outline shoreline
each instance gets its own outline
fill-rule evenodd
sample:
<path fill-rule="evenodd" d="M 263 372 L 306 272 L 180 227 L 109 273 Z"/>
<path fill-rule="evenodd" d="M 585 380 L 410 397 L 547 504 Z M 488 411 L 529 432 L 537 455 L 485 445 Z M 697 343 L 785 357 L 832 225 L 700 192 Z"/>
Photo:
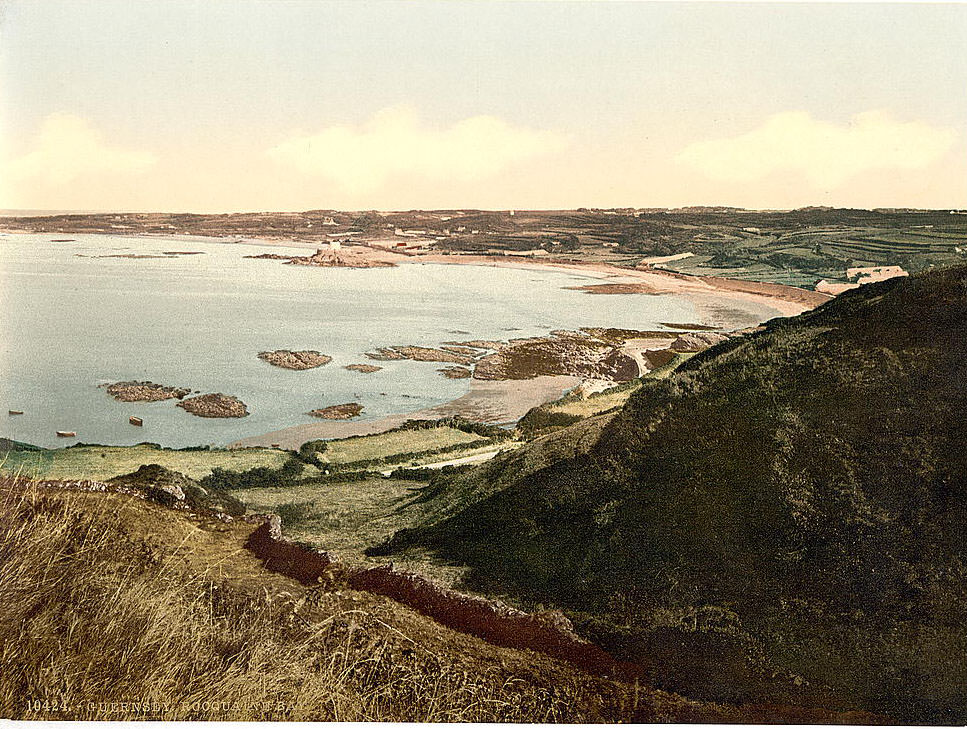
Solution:
<path fill-rule="evenodd" d="M 597 283 L 584 287 L 584 295 L 676 295 L 684 297 L 696 307 L 699 321 L 729 329 L 738 329 L 726 310 L 730 302 L 741 302 L 763 308 L 757 315 L 764 321 L 771 318 L 796 316 L 834 297 L 790 286 L 708 276 L 696 276 L 648 268 L 625 268 L 606 262 L 477 254 L 400 252 L 365 240 L 343 243 L 342 251 L 361 264 L 378 262 L 383 265 L 425 264 L 444 265 L 470 265 L 568 273 L 586 277 Z M 335 421 L 304 423 L 234 441 L 224 447 L 238 448 L 279 445 L 286 448 L 297 448 L 307 440 L 340 438 L 377 433 L 392 429 L 411 419 L 437 419 L 452 416 L 493 423 L 513 423 L 534 407 L 556 399 L 582 382 L 580 378 L 567 375 L 544 375 L 530 380 L 470 380 L 468 392 L 452 401 L 430 408 L 388 415 L 371 420 Z M 196 240 L 229 246 L 238 245 L 295 250 L 326 250 L 327 242 L 278 237 L 198 236 L 178 233 L 84 232 L 90 235 L 165 239 L 186 242 Z M 643 362 L 631 353 L 640 369 Z"/>
<path fill-rule="evenodd" d="M 594 279 L 622 280 L 644 286 L 657 294 L 686 295 L 709 319 L 714 317 L 715 302 L 721 304 L 722 299 L 757 304 L 775 312 L 778 317 L 796 316 L 834 297 L 778 284 L 763 284 L 716 277 L 699 277 L 658 270 L 625 269 L 606 263 L 536 260 L 513 260 L 508 257 L 473 254 L 401 254 L 377 246 L 355 243 L 344 246 L 355 249 L 361 258 L 368 256 L 401 264 L 477 265 L 535 270 L 556 270 L 584 275 Z M 312 423 L 302 424 L 231 442 L 227 448 L 260 447 L 278 445 L 284 448 L 296 449 L 308 440 L 331 439 L 374 434 L 393 429 L 412 419 L 438 419 L 454 415 L 487 422 L 505 423 L 517 421 L 531 408 L 557 399 L 582 382 L 581 378 L 565 375 L 544 375 L 528 380 L 502 380 L 488 381 L 471 379 L 468 393 L 440 406 L 363 421 Z M 287 241 L 262 238 L 261 245 L 284 247 Z"/>
<path fill-rule="evenodd" d="M 615 283 L 641 284 L 655 294 L 669 294 L 698 297 L 696 304 L 704 308 L 703 298 L 711 296 L 757 304 L 772 309 L 782 317 L 795 316 L 834 298 L 830 295 L 781 284 L 755 282 L 716 276 L 696 276 L 657 269 L 623 268 L 610 263 L 554 259 L 542 259 L 480 254 L 402 253 L 361 240 L 343 244 L 343 251 L 351 250 L 361 260 L 370 259 L 381 262 L 392 262 L 398 265 L 413 264 L 470 265 L 513 268 L 527 270 L 553 270 L 584 275 L 596 279 L 608 279 Z M 268 238 L 255 238 L 242 240 L 243 244 L 270 247 L 310 247 L 323 248 L 328 245 L 326 241 L 315 242 Z"/>
<path fill-rule="evenodd" d="M 264 434 L 243 438 L 228 444 L 227 449 L 278 446 L 285 449 L 296 450 L 304 443 L 313 440 L 326 440 L 381 433 L 398 427 L 408 420 L 434 420 L 449 417 L 459 417 L 492 424 L 505 424 L 517 421 L 533 407 L 558 399 L 582 382 L 580 378 L 566 375 L 542 375 L 528 380 L 470 381 L 470 389 L 466 394 L 443 404 L 414 411 L 392 414 L 371 420 L 355 421 L 330 421 L 299 424 Z"/>

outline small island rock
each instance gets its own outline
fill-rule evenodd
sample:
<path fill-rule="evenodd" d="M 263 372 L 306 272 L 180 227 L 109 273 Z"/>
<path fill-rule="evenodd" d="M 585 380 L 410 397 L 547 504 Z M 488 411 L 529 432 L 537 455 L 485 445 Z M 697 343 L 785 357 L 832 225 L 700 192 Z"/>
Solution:
<path fill-rule="evenodd" d="M 306 350 L 302 351 L 276 350 L 274 351 L 263 351 L 258 354 L 259 358 L 277 367 L 293 370 L 304 370 L 311 369 L 330 363 L 332 358 L 317 351 Z"/>
<path fill-rule="evenodd" d="M 316 417 L 333 420 L 344 420 L 356 417 L 363 411 L 363 406 L 358 403 L 346 403 L 317 409 L 310 411 L 306 414 Z"/>
<path fill-rule="evenodd" d="M 246 404 L 236 397 L 219 393 L 212 393 L 185 399 L 175 405 L 198 417 L 217 418 L 233 418 L 244 417 L 249 415 Z"/>

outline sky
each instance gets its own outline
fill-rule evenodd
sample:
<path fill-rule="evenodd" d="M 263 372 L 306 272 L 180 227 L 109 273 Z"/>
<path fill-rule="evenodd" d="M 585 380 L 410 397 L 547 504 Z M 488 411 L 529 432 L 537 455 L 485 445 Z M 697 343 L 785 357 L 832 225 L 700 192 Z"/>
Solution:
<path fill-rule="evenodd" d="M 967 208 L 967 3 L 786 3 L 437 0 L 229 1 L 0 0 L 0 209 L 220 212 L 255 210 L 465 208 L 510 209 L 716 205 L 779 210 L 807 206 Z"/>

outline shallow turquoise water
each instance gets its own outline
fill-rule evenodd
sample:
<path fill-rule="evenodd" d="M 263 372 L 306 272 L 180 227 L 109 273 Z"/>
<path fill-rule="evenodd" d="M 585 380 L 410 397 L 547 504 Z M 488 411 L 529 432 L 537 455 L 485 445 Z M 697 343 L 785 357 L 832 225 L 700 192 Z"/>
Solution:
<path fill-rule="evenodd" d="M 313 420 L 305 411 L 351 400 L 363 403 L 365 419 L 437 405 L 466 393 L 467 380 L 448 380 L 438 373 L 439 363 L 378 362 L 385 369 L 370 375 L 343 370 L 343 365 L 369 362 L 363 352 L 393 344 L 439 345 L 442 341 L 478 338 L 495 339 L 546 334 L 552 329 L 603 326 L 649 329 L 663 321 L 692 322 L 702 318 L 694 304 L 680 296 L 593 296 L 563 288 L 591 281 L 567 272 L 460 265 L 414 264 L 382 269 L 342 269 L 287 266 L 278 261 L 245 259 L 245 255 L 286 250 L 206 239 L 86 235 L 29 235 L 0 235 L 0 435 L 44 446 L 68 445 L 54 431 L 76 430 L 77 441 L 122 444 L 150 441 L 173 447 L 219 444 Z M 205 419 L 192 416 L 168 401 L 157 403 L 117 403 L 97 385 L 121 380 L 141 380 L 239 396 L 252 414 L 242 419 Z M 257 359 L 259 350 L 314 349 L 334 357 L 329 365 L 302 373 L 279 369 Z M 736 325 L 749 325 L 774 313 L 750 303 L 734 313 Z M 113 254 L 149 254 L 171 251 L 202 251 L 202 255 L 141 259 L 92 257 Z M 143 429 L 128 425 L 129 414 L 144 417 Z M 75 238 L 75 243 L 53 243 L 50 238 Z M 7 409 L 25 410 L 23 416 L 7 416 Z"/>

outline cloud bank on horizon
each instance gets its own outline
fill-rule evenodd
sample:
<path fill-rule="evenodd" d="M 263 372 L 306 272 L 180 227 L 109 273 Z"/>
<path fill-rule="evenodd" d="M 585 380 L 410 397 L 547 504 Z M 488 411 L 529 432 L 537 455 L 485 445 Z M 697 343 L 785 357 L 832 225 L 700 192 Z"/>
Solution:
<path fill-rule="evenodd" d="M 755 129 L 735 137 L 694 142 L 680 151 L 679 159 L 714 180 L 745 182 L 761 179 L 778 171 L 798 172 L 816 189 L 837 188 L 860 174 L 874 170 L 925 170 L 951 150 L 958 136 L 955 129 L 935 127 L 921 121 L 900 122 L 881 109 L 855 114 L 848 124 L 840 125 L 815 119 L 807 112 L 795 111 L 774 114 Z"/>
<path fill-rule="evenodd" d="M 249 210 L 471 208 L 671 207 L 702 204 L 782 209 L 813 205 L 960 208 L 967 206 L 967 5 L 940 4 L 548 2 L 464 3 L 335 0 L 325 3 L 146 3 L 7 0 L 0 16 L 0 208 L 221 212 Z"/>
<path fill-rule="evenodd" d="M 306 190 L 321 185 L 347 209 L 420 207 L 412 200 L 396 206 L 376 203 L 393 199 L 393 190 L 404 184 L 431 190 L 487 185 L 503 173 L 526 174 L 528 165 L 567 161 L 568 152 L 579 142 L 572 133 L 515 126 L 491 114 L 468 117 L 443 128 L 425 125 L 414 108 L 403 105 L 381 110 L 359 125 L 330 125 L 312 133 L 297 133 L 271 145 L 253 148 L 246 165 L 255 185 L 275 174 Z M 689 170 L 682 179 L 699 186 L 708 182 L 755 188 L 757 184 L 784 173 L 800 180 L 804 204 L 843 189 L 865 174 L 928 172 L 951 154 L 958 141 L 957 130 L 933 126 L 922 121 L 899 121 L 886 111 L 872 110 L 854 115 L 846 125 L 816 119 L 802 110 L 773 114 L 753 129 L 731 137 L 693 141 L 679 148 L 667 165 Z M 4 186 L 0 208 L 34 207 L 43 202 L 56 209 L 97 208 L 99 198 L 85 197 L 92 182 L 106 190 L 135 183 L 147 190 L 158 189 L 151 172 L 165 160 L 155 152 L 116 145 L 87 120 L 73 114 L 57 113 L 47 116 L 26 153 L 0 161 Z M 469 207 L 475 201 L 434 197 L 431 193 L 423 207 Z M 545 202 L 531 207 L 577 207 L 588 203 L 578 197 L 558 206 L 550 195 Z M 507 199 L 489 207 L 523 207 L 521 199 Z M 295 207 L 318 207 L 314 200 L 294 197 Z M 165 198 L 158 196 L 154 206 L 142 209 L 166 210 Z M 271 172 L 260 168 L 264 157 L 276 168 Z M 642 206 L 661 204 L 644 199 L 636 203 Z M 245 209 L 227 201 L 223 209 Z M 266 209 L 253 198 L 251 209 Z M 624 194 L 614 205 L 629 204 Z M 709 198 L 693 204 L 723 202 Z M 767 201 L 762 207 L 783 207 Z M 218 159 L 208 162 L 217 169 Z"/>
<path fill-rule="evenodd" d="M 313 134 L 292 136 L 268 150 L 269 157 L 305 175 L 325 177 L 340 190 L 353 194 L 365 194 L 381 191 L 390 181 L 420 178 L 443 184 L 486 179 L 524 161 L 561 152 L 569 143 L 567 135 L 557 132 L 514 127 L 499 117 L 483 115 L 463 119 L 446 128 L 431 128 L 421 123 L 416 110 L 408 106 L 384 108 L 359 127 L 339 125 L 327 127 Z"/>
<path fill-rule="evenodd" d="M 157 162 L 156 156 L 148 151 L 129 149 L 113 145 L 87 120 L 70 113 L 54 113 L 47 117 L 38 131 L 28 152 L 12 159 L 1 160 L 4 181 L 9 185 L 36 182 L 52 188 L 65 188 L 79 179 L 94 177 L 110 178 L 144 173 Z"/>

